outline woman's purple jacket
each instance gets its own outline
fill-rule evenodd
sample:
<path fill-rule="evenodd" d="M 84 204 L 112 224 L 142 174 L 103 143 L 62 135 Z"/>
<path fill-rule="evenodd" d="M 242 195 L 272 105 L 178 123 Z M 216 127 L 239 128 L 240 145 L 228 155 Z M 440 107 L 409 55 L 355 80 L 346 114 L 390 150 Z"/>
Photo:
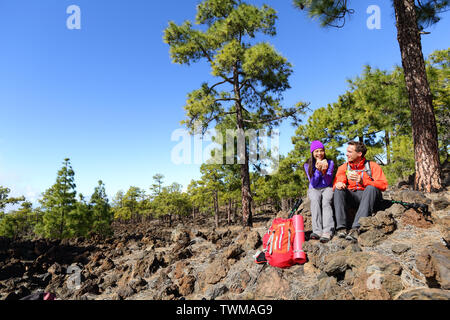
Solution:
<path fill-rule="evenodd" d="M 310 190 L 312 188 L 323 188 L 327 187 L 332 186 L 333 182 L 333 180 L 334 162 L 331 160 L 327 160 L 328 164 L 328 168 L 325 175 L 321 175 L 323 174 L 318 170 L 314 168 L 314 170 L 313 177 L 311 178 L 308 173 L 309 166 L 306 162 L 304 165 L 304 168 L 307 176 L 310 182 L 309 186 Z"/>

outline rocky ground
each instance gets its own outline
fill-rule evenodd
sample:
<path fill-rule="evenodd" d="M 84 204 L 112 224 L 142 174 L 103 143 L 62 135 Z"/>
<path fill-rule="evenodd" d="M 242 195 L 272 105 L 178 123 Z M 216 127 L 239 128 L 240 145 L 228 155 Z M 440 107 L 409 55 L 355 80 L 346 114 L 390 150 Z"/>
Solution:
<path fill-rule="evenodd" d="M 199 217 L 194 224 L 189 217 L 177 222 L 172 228 L 157 220 L 137 224 L 116 224 L 114 237 L 105 240 L 95 239 L 13 241 L 0 238 L 0 299 L 18 299 L 40 290 L 55 293 L 58 299 L 104 300 L 130 299 L 134 300 L 221 299 L 287 299 L 292 300 L 365 299 L 450 299 L 450 190 L 427 195 L 404 188 L 384 192 L 384 199 L 427 203 L 431 212 L 429 216 L 387 201 L 374 215 L 361 221 L 362 231 L 357 244 L 334 237 L 327 245 L 311 239 L 304 244 L 309 262 L 284 269 L 255 264 L 253 256 L 262 246 L 262 237 L 276 216 L 287 217 L 287 212 L 260 212 L 255 215 L 254 227 L 243 229 L 239 224 L 213 229 L 213 218 Z M 307 235 L 312 231 L 308 200 L 300 208 L 304 216 Z"/>

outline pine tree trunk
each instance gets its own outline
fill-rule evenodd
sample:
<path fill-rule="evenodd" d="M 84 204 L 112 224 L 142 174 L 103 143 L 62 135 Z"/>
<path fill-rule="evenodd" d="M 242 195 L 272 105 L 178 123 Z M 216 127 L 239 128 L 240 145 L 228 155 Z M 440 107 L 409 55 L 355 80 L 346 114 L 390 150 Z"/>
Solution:
<path fill-rule="evenodd" d="M 390 141 L 390 135 L 389 131 L 385 131 L 385 135 L 386 153 L 387 164 L 388 166 L 391 162 L 391 158 Z"/>
<path fill-rule="evenodd" d="M 281 210 L 285 212 L 289 211 L 288 210 L 288 199 L 284 198 L 282 198 L 281 201 Z"/>
<path fill-rule="evenodd" d="M 405 77 L 406 85 L 409 95 L 409 100 L 411 111 L 412 135 L 413 135 L 415 159 L 415 181 L 414 186 L 415 190 L 430 192 L 436 190 L 442 189 L 441 176 L 441 169 L 439 159 L 437 129 L 435 116 L 432 101 L 432 97 L 431 92 L 427 78 L 424 59 L 422 51 L 421 40 L 417 22 L 414 0 L 394 0 L 394 5 L 397 24 L 397 38 L 399 43 Z"/>
<path fill-rule="evenodd" d="M 252 222 L 251 197 L 250 180 L 249 169 L 248 156 L 248 152 L 249 151 L 245 150 L 245 164 L 241 164 L 241 174 L 242 196 L 242 208 L 243 222 L 244 226 L 248 226 L 252 227 L 253 223 Z"/>
<path fill-rule="evenodd" d="M 233 199 L 232 206 L 232 220 L 233 222 L 236 221 L 237 211 L 237 204 Z"/>
<path fill-rule="evenodd" d="M 229 199 L 227 209 L 227 224 L 230 225 L 231 223 L 231 215 L 232 205 L 232 201 L 233 200 Z"/>
<path fill-rule="evenodd" d="M 241 186 L 242 202 L 242 207 L 243 225 L 252 227 L 253 223 L 252 222 L 251 197 L 250 181 L 249 168 L 249 158 L 247 144 L 244 136 L 244 150 L 243 154 L 244 158 L 244 163 L 240 165 Z M 241 104 L 241 100 L 239 86 L 240 87 L 238 69 L 235 65 L 234 72 L 234 92 L 236 101 L 237 129 L 244 131 L 244 126 L 243 109 Z"/>
<path fill-rule="evenodd" d="M 64 228 L 64 224 L 65 216 L 64 209 L 62 209 L 61 220 L 59 234 L 59 239 L 62 239 L 63 237 Z"/>
<path fill-rule="evenodd" d="M 214 193 L 214 202 L 215 220 L 215 225 L 217 229 L 219 226 L 219 210 L 218 197 L 218 193 L 216 190 Z"/>

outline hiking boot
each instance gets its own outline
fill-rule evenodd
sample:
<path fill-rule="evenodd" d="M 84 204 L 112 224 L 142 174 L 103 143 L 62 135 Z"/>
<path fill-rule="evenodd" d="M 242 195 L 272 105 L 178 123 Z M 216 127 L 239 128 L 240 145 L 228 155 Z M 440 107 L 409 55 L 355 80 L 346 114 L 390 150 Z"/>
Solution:
<path fill-rule="evenodd" d="M 340 238 L 346 238 L 347 236 L 347 230 L 344 228 L 337 230 L 337 236 Z"/>
<path fill-rule="evenodd" d="M 352 229 L 349 233 L 345 238 L 345 239 L 353 242 L 357 242 L 358 238 L 358 229 Z"/>
<path fill-rule="evenodd" d="M 325 243 L 331 240 L 331 234 L 325 233 L 324 233 L 320 239 L 321 244 L 322 243 Z"/>
<path fill-rule="evenodd" d="M 315 233 L 311 233 L 310 237 L 309 238 L 313 240 L 318 240 L 322 237 L 321 236 Z"/>

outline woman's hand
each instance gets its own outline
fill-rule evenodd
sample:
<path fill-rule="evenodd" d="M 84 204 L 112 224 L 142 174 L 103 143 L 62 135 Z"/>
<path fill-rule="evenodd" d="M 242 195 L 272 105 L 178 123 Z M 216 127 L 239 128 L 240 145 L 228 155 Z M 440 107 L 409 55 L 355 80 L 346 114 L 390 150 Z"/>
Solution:
<path fill-rule="evenodd" d="M 321 161 L 317 161 L 315 166 L 318 171 L 322 171 L 322 162 Z"/>
<path fill-rule="evenodd" d="M 328 164 L 327 160 L 323 159 L 325 160 L 317 161 L 316 164 L 316 169 L 319 171 L 323 173 L 321 174 L 325 174 L 328 168 Z"/>
<path fill-rule="evenodd" d="M 325 160 L 320 161 L 322 162 L 322 170 L 325 171 L 328 169 L 328 164 L 327 160 L 323 159 Z"/>

